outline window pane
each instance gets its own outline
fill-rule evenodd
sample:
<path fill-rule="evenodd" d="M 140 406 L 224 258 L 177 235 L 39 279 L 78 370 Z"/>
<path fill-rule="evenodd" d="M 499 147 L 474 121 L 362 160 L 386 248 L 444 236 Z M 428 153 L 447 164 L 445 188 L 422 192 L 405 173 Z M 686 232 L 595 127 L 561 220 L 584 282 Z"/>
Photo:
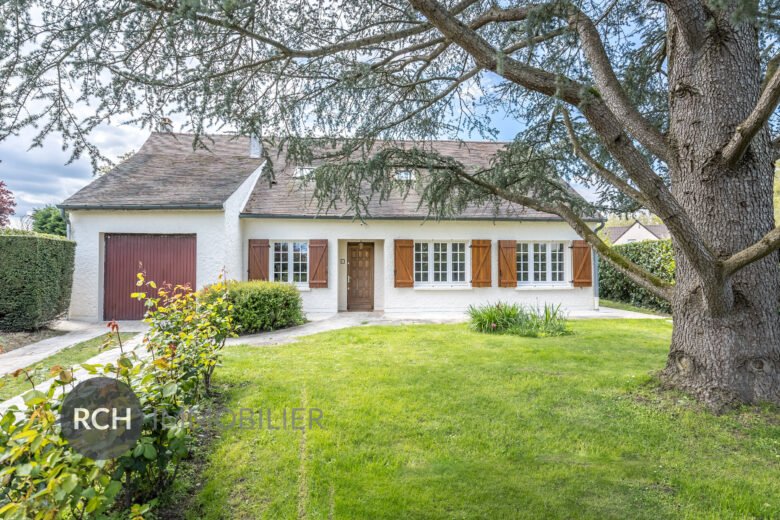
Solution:
<path fill-rule="evenodd" d="M 293 245 L 293 282 L 308 282 L 308 242 L 295 242 Z"/>
<path fill-rule="evenodd" d="M 434 276 L 433 282 L 446 282 L 448 277 L 447 274 L 447 243 L 433 243 L 433 257 L 434 255 L 433 264 L 434 269 L 433 278 Z"/>
<path fill-rule="evenodd" d="M 547 281 L 547 244 L 541 243 L 535 243 L 533 246 L 534 267 L 533 265 L 534 273 L 533 278 L 535 282 L 543 281 Z"/>
<path fill-rule="evenodd" d="M 529 282 L 529 256 L 528 243 L 517 243 L 517 250 L 516 260 L 517 268 L 517 282 Z"/>
<path fill-rule="evenodd" d="M 414 243 L 414 264 L 415 282 L 428 282 L 428 243 Z"/>
<path fill-rule="evenodd" d="M 454 282 L 465 282 L 465 243 L 451 243 L 452 281 Z"/>
<path fill-rule="evenodd" d="M 274 245 L 274 260 L 273 264 L 274 272 L 274 281 L 279 282 L 289 282 L 289 277 L 288 266 L 289 254 L 288 243 L 282 242 L 276 242 Z"/>
<path fill-rule="evenodd" d="M 551 281 L 556 282 L 560 282 L 564 281 L 564 243 L 558 243 L 556 244 L 552 244 L 550 253 L 551 257 Z"/>

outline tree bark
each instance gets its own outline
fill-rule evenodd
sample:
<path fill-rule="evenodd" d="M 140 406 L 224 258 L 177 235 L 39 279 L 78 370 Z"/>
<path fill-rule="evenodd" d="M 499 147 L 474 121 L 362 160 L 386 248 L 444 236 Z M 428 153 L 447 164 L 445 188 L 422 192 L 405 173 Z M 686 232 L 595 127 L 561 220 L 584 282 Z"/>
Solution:
<path fill-rule="evenodd" d="M 680 202 L 716 258 L 722 261 L 759 240 L 774 228 L 772 189 L 773 178 L 772 149 L 766 124 L 759 130 L 739 160 L 730 164 L 722 154 L 736 129 L 752 113 L 761 94 L 761 74 L 756 30 L 748 25 L 730 26 L 728 12 L 713 14 L 700 41 L 691 42 L 674 12 L 669 10 L 667 42 L 669 65 L 670 125 L 668 137 L 670 145 L 669 162 L 672 194 Z M 714 288 L 712 279 L 703 280 L 674 239 L 676 261 L 676 285 L 672 303 L 674 327 L 668 360 L 661 377 L 665 382 L 695 395 L 714 409 L 721 409 L 732 404 L 768 401 L 780 405 L 780 318 L 778 312 L 778 296 L 780 273 L 777 254 L 770 254 L 729 276 L 722 274 L 715 276 L 718 286 Z"/>

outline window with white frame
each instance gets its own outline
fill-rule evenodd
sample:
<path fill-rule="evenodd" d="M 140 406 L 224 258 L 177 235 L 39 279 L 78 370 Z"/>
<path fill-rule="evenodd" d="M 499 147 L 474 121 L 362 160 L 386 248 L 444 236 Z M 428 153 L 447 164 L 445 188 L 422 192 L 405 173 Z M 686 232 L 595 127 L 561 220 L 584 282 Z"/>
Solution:
<path fill-rule="evenodd" d="M 517 242 L 516 256 L 517 284 L 536 284 L 565 283 L 565 244 L 561 242 Z"/>
<path fill-rule="evenodd" d="M 400 170 L 402 171 L 397 171 L 395 174 L 395 178 L 396 180 L 405 181 L 412 181 L 416 178 L 414 172 L 406 170 Z"/>
<path fill-rule="evenodd" d="M 310 176 L 314 169 L 314 167 L 308 166 L 299 166 L 295 168 L 293 173 L 294 177 L 299 178 L 306 178 Z"/>
<path fill-rule="evenodd" d="M 425 242 L 414 242 L 414 277 L 415 283 L 424 284 L 461 284 L 466 283 L 466 242 L 437 241 Z"/>
<path fill-rule="evenodd" d="M 273 279 L 276 282 L 293 283 L 304 283 L 308 282 L 308 242 L 274 242 L 272 251 L 273 271 Z"/>

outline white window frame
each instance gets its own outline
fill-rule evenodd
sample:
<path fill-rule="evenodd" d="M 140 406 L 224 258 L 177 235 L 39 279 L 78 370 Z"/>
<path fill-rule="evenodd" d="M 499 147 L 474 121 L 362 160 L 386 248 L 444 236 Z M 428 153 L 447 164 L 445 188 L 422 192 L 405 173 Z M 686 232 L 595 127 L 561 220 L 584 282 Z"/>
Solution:
<path fill-rule="evenodd" d="M 413 278 L 415 287 L 440 287 L 444 286 L 461 287 L 468 287 L 470 282 L 469 280 L 470 264 L 470 255 L 468 254 L 469 240 L 414 240 L 413 259 Z M 434 281 L 434 244 L 446 244 L 446 273 L 447 277 L 446 281 Z M 453 281 L 453 244 L 463 244 L 463 280 L 457 281 Z M 418 272 L 417 265 L 417 244 L 427 244 L 427 281 L 417 281 L 417 276 Z"/>
<path fill-rule="evenodd" d="M 528 281 L 521 280 L 520 271 L 517 270 L 517 287 L 530 286 L 571 286 L 569 265 L 570 259 L 570 242 L 564 241 L 517 241 L 516 254 L 516 270 L 520 263 L 518 258 L 519 254 L 519 250 L 522 245 L 527 245 L 527 262 L 526 264 Z M 534 249 L 537 244 L 545 246 L 545 281 L 534 281 L 536 269 L 535 270 Z M 562 247 L 563 263 L 562 280 L 553 281 L 552 258 L 553 257 L 552 250 L 554 246 Z"/>
<path fill-rule="evenodd" d="M 297 286 L 308 287 L 310 276 L 310 249 L 308 240 L 271 240 L 269 249 L 270 256 L 269 261 L 270 273 L 269 277 L 271 281 L 276 281 L 276 273 L 275 248 L 276 244 L 287 244 L 287 280 L 280 280 L 279 283 L 290 283 Z M 294 275 L 294 244 L 306 244 L 306 281 L 293 281 Z"/>
<path fill-rule="evenodd" d="M 396 180 L 408 182 L 414 181 L 416 178 L 414 171 L 410 170 L 399 170 L 395 172 L 394 177 Z"/>
<path fill-rule="evenodd" d="M 293 175 L 295 178 L 304 179 L 308 178 L 312 173 L 315 168 L 314 166 L 298 166 L 293 170 Z"/>

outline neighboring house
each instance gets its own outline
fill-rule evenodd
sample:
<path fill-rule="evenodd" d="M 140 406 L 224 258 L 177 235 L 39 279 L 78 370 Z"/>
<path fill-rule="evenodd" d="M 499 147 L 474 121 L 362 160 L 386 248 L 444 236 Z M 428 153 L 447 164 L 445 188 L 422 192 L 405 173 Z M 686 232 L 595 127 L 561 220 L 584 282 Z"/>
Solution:
<path fill-rule="evenodd" d="M 609 241 L 614 245 L 620 245 L 628 243 L 650 240 L 663 240 L 672 238 L 666 226 L 662 224 L 656 225 L 644 224 L 636 220 L 635 222 L 627 226 L 621 226 L 607 227 L 606 230 L 608 234 Z"/>
<path fill-rule="evenodd" d="M 470 207 L 454 220 L 426 220 L 413 195 L 370 204 L 370 217 L 363 222 L 337 211 L 318 215 L 310 190 L 299 178 L 307 169 L 289 164 L 270 149 L 276 180 L 273 184 L 260 177 L 263 163 L 258 142 L 245 137 L 213 135 L 207 149 L 192 150 L 192 135 L 153 133 L 136 154 L 59 205 L 70 212 L 70 234 L 77 243 L 71 317 L 79 319 L 139 319 L 144 307 L 128 295 L 136 290 L 136 273 L 143 269 L 155 282 L 187 283 L 196 288 L 215 282 L 223 269 L 229 279 L 268 279 L 296 284 L 302 296 L 306 313 L 331 313 L 347 310 L 382 310 L 386 312 L 464 311 L 469 304 L 503 301 L 562 304 L 568 310 L 594 309 L 591 250 L 559 217 L 510 204 L 500 207 Z M 438 141 L 431 146 L 473 168 L 487 165 L 502 143 Z M 399 179 L 411 177 L 410 172 L 398 172 Z"/>

